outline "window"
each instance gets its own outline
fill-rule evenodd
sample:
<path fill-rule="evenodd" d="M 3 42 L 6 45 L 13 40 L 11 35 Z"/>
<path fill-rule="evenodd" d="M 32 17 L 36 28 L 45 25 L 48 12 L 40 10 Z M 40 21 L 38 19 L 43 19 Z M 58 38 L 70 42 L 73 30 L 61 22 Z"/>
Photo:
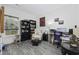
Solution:
<path fill-rule="evenodd" d="M 4 23 L 5 22 L 4 24 L 5 32 L 6 35 L 14 35 L 18 34 L 18 24 L 19 26 L 18 19 L 20 18 L 8 15 L 5 15 Z"/>

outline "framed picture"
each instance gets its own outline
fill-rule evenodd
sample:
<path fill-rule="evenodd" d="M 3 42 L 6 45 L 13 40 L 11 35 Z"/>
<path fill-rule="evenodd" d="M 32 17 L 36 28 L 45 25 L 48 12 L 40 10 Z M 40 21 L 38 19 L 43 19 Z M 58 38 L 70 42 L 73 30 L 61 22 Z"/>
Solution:
<path fill-rule="evenodd" d="M 64 24 L 64 20 L 59 20 L 59 24 Z"/>
<path fill-rule="evenodd" d="M 41 17 L 43 18 L 40 18 L 40 27 L 46 26 L 45 25 L 45 17 Z"/>
<path fill-rule="evenodd" d="M 59 22 L 59 18 L 55 18 L 54 22 L 55 20 L 55 22 Z"/>
<path fill-rule="evenodd" d="M 8 35 L 13 35 L 18 34 L 19 25 L 18 20 L 20 18 L 8 15 L 5 15 L 4 18 L 4 26 L 5 34 Z"/>

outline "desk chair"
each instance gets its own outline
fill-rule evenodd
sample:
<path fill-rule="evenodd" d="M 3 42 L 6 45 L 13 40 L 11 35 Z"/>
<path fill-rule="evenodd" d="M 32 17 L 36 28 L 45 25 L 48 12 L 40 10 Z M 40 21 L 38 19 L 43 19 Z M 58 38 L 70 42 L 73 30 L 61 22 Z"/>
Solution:
<path fill-rule="evenodd" d="M 60 37 L 62 36 L 62 33 L 57 31 L 55 31 L 54 34 L 54 42 L 57 46 L 57 48 L 61 46 L 61 43 L 62 41 Z"/>

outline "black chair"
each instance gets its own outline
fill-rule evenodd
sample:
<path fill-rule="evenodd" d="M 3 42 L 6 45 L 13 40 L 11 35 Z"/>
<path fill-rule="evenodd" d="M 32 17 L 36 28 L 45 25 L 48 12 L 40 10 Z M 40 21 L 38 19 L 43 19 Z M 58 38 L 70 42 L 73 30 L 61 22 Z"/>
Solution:
<path fill-rule="evenodd" d="M 58 45 L 57 46 L 57 48 L 61 46 L 61 43 L 62 41 L 60 37 L 62 36 L 62 32 L 55 31 L 54 34 L 54 44 Z"/>

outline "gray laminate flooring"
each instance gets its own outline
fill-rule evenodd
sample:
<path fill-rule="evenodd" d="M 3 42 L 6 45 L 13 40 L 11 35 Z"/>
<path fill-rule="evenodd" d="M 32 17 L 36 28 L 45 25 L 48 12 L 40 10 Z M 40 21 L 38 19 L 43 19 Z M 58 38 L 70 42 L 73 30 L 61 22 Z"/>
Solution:
<path fill-rule="evenodd" d="M 6 55 L 61 55 L 60 47 L 59 49 L 54 46 L 48 42 L 44 41 L 43 41 L 37 46 L 32 46 L 32 44 L 30 40 L 28 40 L 28 41 L 16 43 L 8 45 L 7 44 L 7 49 L 3 51 L 3 53 L 1 54 Z"/>

